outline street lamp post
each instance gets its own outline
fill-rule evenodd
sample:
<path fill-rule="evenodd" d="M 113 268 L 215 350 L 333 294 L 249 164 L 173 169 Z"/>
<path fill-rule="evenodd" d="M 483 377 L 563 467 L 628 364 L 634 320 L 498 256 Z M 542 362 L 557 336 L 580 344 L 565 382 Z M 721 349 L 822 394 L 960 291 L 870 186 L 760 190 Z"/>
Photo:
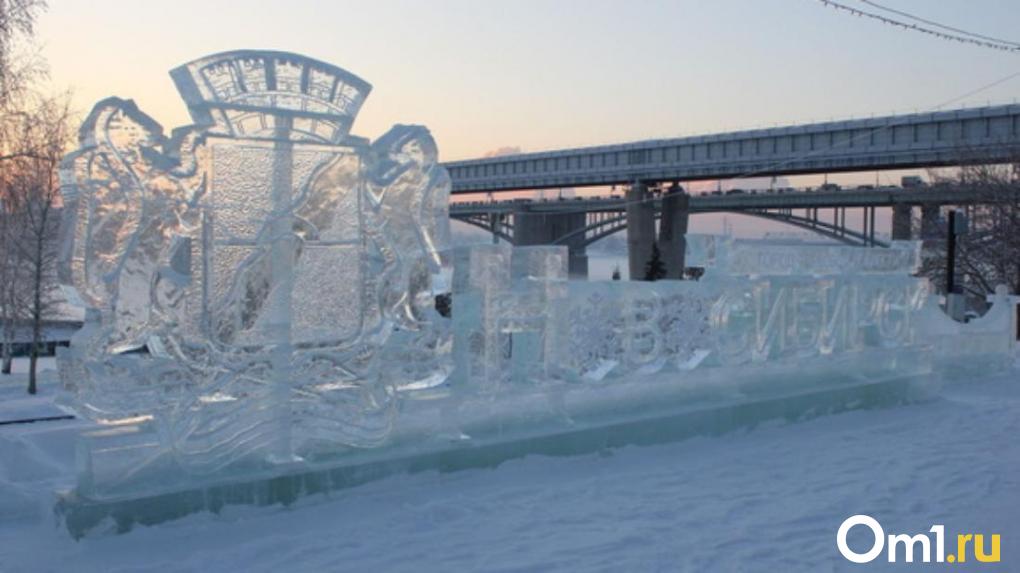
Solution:
<path fill-rule="evenodd" d="M 956 267 L 956 242 L 957 235 L 961 235 L 967 232 L 967 219 L 965 215 L 954 210 L 948 211 L 947 232 L 946 296 L 946 311 L 954 320 L 964 321 L 966 313 L 966 303 L 963 295 L 958 288 L 955 281 Z"/>

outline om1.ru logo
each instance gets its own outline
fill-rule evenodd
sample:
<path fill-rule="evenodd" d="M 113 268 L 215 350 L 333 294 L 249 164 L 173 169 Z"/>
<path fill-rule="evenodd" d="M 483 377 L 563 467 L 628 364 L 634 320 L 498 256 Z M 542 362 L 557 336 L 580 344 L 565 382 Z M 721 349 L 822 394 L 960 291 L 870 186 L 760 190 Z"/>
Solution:
<path fill-rule="evenodd" d="M 884 531 L 878 521 L 867 515 L 856 515 L 844 520 L 837 533 L 837 546 L 843 557 L 855 563 L 868 563 L 879 557 L 886 545 L 887 541 Z M 986 551 L 984 534 L 957 534 L 956 539 L 956 554 L 945 555 L 945 525 L 933 525 L 928 532 L 934 534 L 935 562 L 962 563 L 967 561 L 969 546 L 972 550 L 976 561 L 986 563 L 996 563 L 1000 561 L 1000 534 L 991 535 L 991 552 Z M 914 562 L 915 551 L 920 545 L 922 563 L 932 563 L 932 540 L 927 534 L 921 533 L 913 536 L 905 534 L 888 534 L 888 546 L 887 557 L 889 562 L 897 562 L 897 546 L 903 546 L 904 562 Z M 874 536 L 874 542 L 870 550 L 860 553 L 850 549 L 847 543 L 847 536 L 851 529 L 859 525 L 864 526 L 870 529 Z"/>

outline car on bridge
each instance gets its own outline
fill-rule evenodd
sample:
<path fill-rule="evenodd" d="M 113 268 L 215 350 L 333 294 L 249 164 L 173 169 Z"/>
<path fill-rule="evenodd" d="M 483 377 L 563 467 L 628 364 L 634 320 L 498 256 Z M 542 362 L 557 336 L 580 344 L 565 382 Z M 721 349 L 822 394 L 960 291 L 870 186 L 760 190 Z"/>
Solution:
<path fill-rule="evenodd" d="M 921 177 L 917 176 L 903 176 L 901 179 L 901 186 L 904 188 L 912 188 L 921 187 L 925 185 L 924 181 Z"/>

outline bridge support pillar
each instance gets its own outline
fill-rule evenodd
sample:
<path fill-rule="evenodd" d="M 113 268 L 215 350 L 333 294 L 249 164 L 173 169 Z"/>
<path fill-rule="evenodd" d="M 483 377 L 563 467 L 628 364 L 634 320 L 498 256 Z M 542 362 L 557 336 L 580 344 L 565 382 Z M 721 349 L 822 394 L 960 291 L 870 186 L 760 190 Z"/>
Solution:
<path fill-rule="evenodd" d="M 921 239 L 926 242 L 937 238 L 940 234 L 939 225 L 940 207 L 937 205 L 922 205 L 921 210 Z"/>
<path fill-rule="evenodd" d="M 905 204 L 896 204 L 893 206 L 892 225 L 892 240 L 910 240 L 912 237 L 912 206 Z"/>
<path fill-rule="evenodd" d="M 569 259 L 569 273 L 571 278 L 586 279 L 588 272 L 588 261 L 584 233 L 578 233 L 561 243 L 560 238 L 586 227 L 586 212 L 566 213 L 535 213 L 524 210 L 519 210 L 514 213 L 514 245 L 521 246 L 564 244 L 568 247 Z"/>
<path fill-rule="evenodd" d="M 688 227 L 690 198 L 679 185 L 673 185 L 663 197 L 658 243 L 660 253 L 666 269 L 666 279 L 684 279 L 685 257 L 685 250 L 686 244 L 685 237 Z"/>
<path fill-rule="evenodd" d="M 647 185 L 636 180 L 631 186 L 626 195 L 627 233 L 629 271 L 631 280 L 643 280 L 647 264 L 650 259 L 655 241 L 654 205 L 651 201 Z"/>
<path fill-rule="evenodd" d="M 568 263 L 568 270 L 570 278 L 581 279 L 587 279 L 588 275 L 588 257 L 586 253 L 586 248 L 583 244 L 577 247 L 568 245 L 569 260 Z"/>
<path fill-rule="evenodd" d="M 497 233 L 499 226 L 500 218 L 503 216 L 499 214 L 488 214 L 489 221 L 489 225 L 492 239 L 492 244 L 499 244 L 499 237 Z"/>

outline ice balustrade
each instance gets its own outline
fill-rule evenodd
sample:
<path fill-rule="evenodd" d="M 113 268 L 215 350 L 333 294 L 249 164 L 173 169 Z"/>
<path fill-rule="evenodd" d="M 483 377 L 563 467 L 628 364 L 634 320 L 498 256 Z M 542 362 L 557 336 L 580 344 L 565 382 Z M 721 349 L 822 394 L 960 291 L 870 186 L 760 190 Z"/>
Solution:
<path fill-rule="evenodd" d="M 81 146 L 62 165 L 65 213 L 61 276 L 71 298 L 87 308 L 87 322 L 58 361 L 78 412 L 104 426 L 81 438 L 79 494 L 93 498 L 134 496 L 255 475 L 279 475 L 372 452 L 454 448 L 436 437 L 480 440 L 514 437 L 497 419 L 513 417 L 527 435 L 554 431 L 613 412 L 631 390 L 648 404 L 688 386 L 709 385 L 728 393 L 727 380 L 788 376 L 799 391 L 808 391 L 835 369 L 858 363 L 858 378 L 915 374 L 931 368 L 933 357 L 1012 356 L 1013 319 L 1004 294 L 998 294 L 988 317 L 958 325 L 940 312 L 925 280 L 915 277 L 920 245 L 894 242 L 890 249 L 763 244 L 718 237 L 688 237 L 688 261 L 707 270 L 699 281 L 618 282 L 568 281 L 566 247 L 449 246 L 447 205 L 450 183 L 430 134 L 420 126 L 397 126 L 373 142 L 348 133 L 370 86 L 346 71 L 308 58 L 279 52 L 243 51 L 213 55 L 182 66 L 171 73 L 196 123 L 165 136 L 158 124 L 125 99 L 99 102 L 81 129 Z M 438 299 L 450 296 L 450 314 L 437 312 Z M 768 396 L 768 384 L 754 390 Z"/>

